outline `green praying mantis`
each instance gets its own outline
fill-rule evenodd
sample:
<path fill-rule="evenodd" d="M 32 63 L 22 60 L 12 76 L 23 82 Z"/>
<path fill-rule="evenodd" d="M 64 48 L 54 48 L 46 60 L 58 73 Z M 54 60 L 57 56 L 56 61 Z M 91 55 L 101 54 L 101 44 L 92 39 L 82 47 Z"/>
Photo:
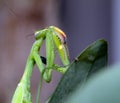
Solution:
<path fill-rule="evenodd" d="M 67 70 L 69 66 L 70 63 L 69 58 L 68 47 L 67 49 L 66 38 L 67 38 L 64 32 L 58 28 L 54 26 L 50 26 L 50 27 L 35 32 L 35 41 L 32 47 L 29 55 L 27 60 L 25 70 L 21 79 L 17 87 L 13 96 L 12 101 L 11 103 L 32 103 L 31 95 L 30 90 L 30 80 L 32 73 L 33 68 L 35 64 L 37 65 L 39 70 L 41 74 L 40 85 L 42 84 L 42 80 L 44 80 L 49 83 L 51 81 L 52 75 L 52 70 L 55 70 L 59 72 L 64 74 Z M 45 39 L 46 41 L 46 58 L 41 56 L 39 52 L 40 49 L 44 41 Z M 61 60 L 63 64 L 63 66 L 61 66 L 57 64 L 55 64 L 55 51 L 56 49 L 58 53 Z M 38 103 L 38 98 L 36 102 L 37 103 Z"/>

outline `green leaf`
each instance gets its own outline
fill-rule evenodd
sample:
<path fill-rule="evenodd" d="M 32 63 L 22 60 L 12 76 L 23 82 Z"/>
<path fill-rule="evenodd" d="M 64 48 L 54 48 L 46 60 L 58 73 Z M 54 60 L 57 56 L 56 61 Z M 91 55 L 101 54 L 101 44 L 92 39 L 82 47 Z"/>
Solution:
<path fill-rule="evenodd" d="M 69 95 L 73 93 L 73 91 L 79 86 L 77 85 L 81 86 L 85 83 L 88 78 L 89 77 L 95 72 L 99 70 L 105 66 L 106 66 L 107 62 L 107 42 L 104 40 L 98 40 L 92 44 L 79 55 L 81 56 L 78 56 L 76 60 L 71 64 L 67 71 L 63 76 L 51 98 L 49 101 L 49 103 L 64 103 L 64 102 Z"/>
<path fill-rule="evenodd" d="M 82 89 L 78 88 L 77 89 L 68 100 L 68 101 L 64 103 L 120 103 L 120 63 L 119 65 L 111 66 L 113 67 L 105 68 L 107 69 L 95 75 L 91 78 L 90 79 Z"/>

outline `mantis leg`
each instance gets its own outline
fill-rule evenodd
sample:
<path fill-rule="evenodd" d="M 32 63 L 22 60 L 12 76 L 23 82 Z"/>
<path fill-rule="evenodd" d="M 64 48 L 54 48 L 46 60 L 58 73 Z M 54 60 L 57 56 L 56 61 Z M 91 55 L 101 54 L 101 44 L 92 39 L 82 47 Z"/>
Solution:
<path fill-rule="evenodd" d="M 56 64 L 53 64 L 55 65 L 51 68 L 63 74 L 65 73 L 68 68 L 69 65 L 65 66 L 61 66 Z"/>
<path fill-rule="evenodd" d="M 47 37 L 46 35 L 47 40 L 46 38 L 47 41 L 46 46 L 47 44 L 46 50 L 47 48 L 46 56 L 47 54 L 47 60 L 46 69 L 45 69 L 40 55 L 38 51 L 39 51 L 40 45 L 41 45 L 43 41 L 42 40 L 40 44 L 40 40 L 37 40 L 35 46 L 36 44 L 36 48 L 34 48 L 33 57 L 38 67 L 39 71 L 40 71 L 42 76 L 43 76 L 43 78 L 46 82 L 50 82 L 51 78 L 51 75 L 52 69 L 49 69 L 49 67 L 52 67 L 54 60 L 54 53 L 53 46 L 51 45 L 53 45 L 50 40 L 51 40 L 50 35 L 50 33 Z M 43 40 L 42 37 L 41 39 Z"/>
<path fill-rule="evenodd" d="M 46 60 L 47 58 L 46 62 L 47 61 L 44 75 L 42 76 L 45 78 L 47 78 L 47 82 L 50 82 L 51 81 L 52 73 L 52 68 L 49 67 L 53 67 L 55 55 L 54 54 L 54 47 L 52 35 L 52 31 L 50 30 L 48 30 L 46 34 Z"/>
<path fill-rule="evenodd" d="M 36 41 L 34 45 L 37 45 L 35 46 L 37 47 L 32 49 L 34 50 L 32 54 L 33 54 L 33 58 L 36 63 L 41 74 L 40 78 L 40 82 L 38 88 L 37 94 L 36 103 L 39 103 L 39 99 L 41 91 L 42 85 L 43 76 L 45 68 L 44 70 L 43 60 L 44 62 L 47 60 L 44 60 L 45 58 L 39 55 L 39 50 L 43 41 L 43 38 L 41 38 L 41 39 Z M 44 79 L 46 79 L 45 77 Z"/>
<path fill-rule="evenodd" d="M 34 53 L 34 57 L 36 64 L 37 65 L 39 70 L 41 74 L 42 76 L 44 71 L 44 66 L 41 59 L 39 54 L 38 53 Z"/>
<path fill-rule="evenodd" d="M 54 57 L 55 59 L 54 50 L 54 45 L 53 41 L 52 32 L 53 31 L 49 30 L 48 31 L 46 34 L 46 55 L 47 61 L 46 68 L 52 67 L 54 63 Z"/>
<path fill-rule="evenodd" d="M 40 39 L 35 41 L 34 45 L 33 43 L 34 47 L 32 47 L 32 57 L 37 65 L 39 70 L 41 73 L 42 74 L 44 70 L 44 65 L 43 64 L 40 56 L 39 53 L 40 48 L 43 42 L 43 38 Z"/>
<path fill-rule="evenodd" d="M 70 64 L 70 61 L 69 61 L 69 54 L 68 54 L 68 50 L 66 45 L 66 41 L 63 39 L 63 37 L 61 36 L 62 35 L 61 33 L 63 33 L 63 32 L 56 31 L 56 29 L 54 27 L 51 28 L 53 32 L 53 35 L 52 36 L 53 36 L 53 40 L 56 47 L 57 48 L 58 53 L 64 66 L 68 66 Z M 66 70 L 65 71 L 67 70 L 67 68 L 65 68 Z M 65 34 L 64 35 L 65 35 Z M 61 38 L 60 37 L 61 37 Z M 62 39 L 61 39 L 62 38 Z"/>

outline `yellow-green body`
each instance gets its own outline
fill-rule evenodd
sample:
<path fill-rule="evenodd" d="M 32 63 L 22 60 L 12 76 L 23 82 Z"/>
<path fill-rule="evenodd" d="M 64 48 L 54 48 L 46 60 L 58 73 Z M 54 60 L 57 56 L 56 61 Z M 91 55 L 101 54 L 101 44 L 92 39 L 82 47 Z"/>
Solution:
<path fill-rule="evenodd" d="M 48 28 L 38 31 L 35 32 L 35 37 L 36 41 L 34 43 L 32 47 L 29 55 L 27 61 L 26 65 L 25 70 L 21 79 L 17 87 L 13 96 L 12 101 L 11 103 L 32 103 L 31 95 L 30 90 L 30 81 L 34 64 L 36 64 L 41 74 L 41 81 L 43 78 L 46 82 L 50 82 L 51 80 L 52 75 L 52 71 L 53 69 L 62 73 L 65 73 L 67 69 L 69 64 L 70 64 L 69 59 L 68 51 L 67 48 L 65 38 L 66 34 L 60 34 L 63 33 L 59 28 L 52 26 L 48 27 Z M 46 56 L 47 62 L 45 67 L 40 57 L 40 55 L 39 51 L 43 42 L 46 38 Z M 55 57 L 55 47 L 57 50 L 59 55 L 62 62 L 64 66 L 62 67 L 54 63 Z M 38 103 L 38 99 L 37 102 L 35 103 Z"/>

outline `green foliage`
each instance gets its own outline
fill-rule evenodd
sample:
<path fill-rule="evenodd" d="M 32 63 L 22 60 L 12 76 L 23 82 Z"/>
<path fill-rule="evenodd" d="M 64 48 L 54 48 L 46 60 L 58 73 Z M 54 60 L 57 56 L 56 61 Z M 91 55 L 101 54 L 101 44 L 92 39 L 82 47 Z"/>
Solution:
<path fill-rule="evenodd" d="M 88 82 L 86 86 L 83 88 L 82 89 L 78 88 L 77 89 L 68 100 L 68 101 L 64 103 L 120 103 L 120 79 L 119 81 L 120 77 L 120 65 L 116 65 L 111 67 L 105 68 L 106 70 L 103 71 L 98 74 L 93 76 Z"/>
<path fill-rule="evenodd" d="M 63 76 L 55 91 L 49 101 L 49 103 L 64 103 L 67 98 L 75 91 L 78 86 L 79 86 L 79 88 L 83 86 L 90 76 L 94 74 L 96 72 L 100 70 L 105 66 L 107 65 L 107 45 L 106 41 L 102 40 L 99 40 L 97 41 L 92 44 L 86 49 L 81 53 L 71 65 L 68 69 L 68 70 Z M 77 103 L 75 102 L 70 102 L 73 103 Z M 82 101 L 81 103 L 83 103 Z"/>

